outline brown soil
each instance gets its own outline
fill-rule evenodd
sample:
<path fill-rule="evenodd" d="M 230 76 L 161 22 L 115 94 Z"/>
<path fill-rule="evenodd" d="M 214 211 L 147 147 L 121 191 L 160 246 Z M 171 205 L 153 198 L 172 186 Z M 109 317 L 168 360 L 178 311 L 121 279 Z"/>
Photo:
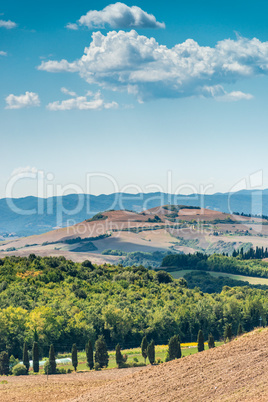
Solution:
<path fill-rule="evenodd" d="M 89 372 L 50 376 L 48 382 L 44 375 L 24 377 L 1 377 L 1 381 L 6 379 L 8 384 L 0 384 L 0 402 L 33 402 L 60 401 L 76 402 L 105 401 L 109 402 L 120 401 L 161 401 L 165 402 L 174 401 L 219 401 L 230 401 L 234 402 L 243 401 L 268 401 L 268 329 L 254 331 L 220 347 L 164 364 L 142 368 L 105 370 L 100 372 Z"/>
<path fill-rule="evenodd" d="M 48 377 L 48 381 L 46 375 L 34 375 L 14 377 L 13 376 L 5 377 L 0 377 L 0 402 L 62 402 L 78 396 L 92 389 L 93 390 L 103 385 L 116 380 L 119 378 L 122 379 L 127 376 L 132 374 L 137 371 L 141 370 L 143 368 L 132 368 L 130 369 L 119 370 L 115 369 L 109 370 L 75 373 L 63 375 L 52 375 Z M 1 384 L 1 381 L 7 381 L 7 384 Z"/>
<path fill-rule="evenodd" d="M 268 330 L 256 331 L 218 348 L 157 366 L 149 367 L 141 371 L 91 391 L 73 400 L 73 402 L 104 401 L 194 401 L 268 401 L 268 375 L 267 371 L 268 361 Z"/>

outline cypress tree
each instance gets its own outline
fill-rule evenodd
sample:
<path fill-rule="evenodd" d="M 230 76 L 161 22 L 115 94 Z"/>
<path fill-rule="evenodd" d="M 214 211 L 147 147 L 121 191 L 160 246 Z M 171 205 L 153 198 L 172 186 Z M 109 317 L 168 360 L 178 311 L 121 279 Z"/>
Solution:
<path fill-rule="evenodd" d="M 141 350 L 143 358 L 145 359 L 145 363 L 146 363 L 146 359 L 148 355 L 147 354 L 148 343 L 147 338 L 145 335 L 142 340 L 141 346 Z"/>
<path fill-rule="evenodd" d="M 36 373 L 40 372 L 39 371 L 39 350 L 38 343 L 35 341 L 33 344 L 32 352 L 33 362 L 33 371 Z"/>
<path fill-rule="evenodd" d="M 121 354 L 121 349 L 119 344 L 117 344 L 116 349 L 116 363 L 118 368 L 122 367 L 123 362 L 124 364 L 124 359 L 122 353 Z"/>
<path fill-rule="evenodd" d="M 155 362 L 155 345 L 153 339 L 149 344 L 147 348 L 147 353 L 150 364 L 153 365 Z"/>
<path fill-rule="evenodd" d="M 99 363 L 100 368 L 107 367 L 108 365 L 109 357 L 107 349 L 107 346 L 103 335 L 100 335 L 98 339 L 95 344 L 95 362 L 98 363 Z"/>
<path fill-rule="evenodd" d="M 226 342 L 228 338 L 229 342 L 231 340 L 233 335 L 232 330 L 232 325 L 230 324 L 226 324 L 224 331 L 224 341 Z"/>
<path fill-rule="evenodd" d="M 4 351 L 0 353 L 0 375 L 9 375 L 9 365 L 10 361 L 9 360 L 9 356 L 7 352 L 5 351 Z"/>
<path fill-rule="evenodd" d="M 204 338 L 203 331 L 201 330 L 199 330 L 197 339 L 198 347 L 197 345 L 198 349 L 198 352 L 204 351 Z"/>
<path fill-rule="evenodd" d="M 74 368 L 75 372 L 77 370 L 78 362 L 77 348 L 76 344 L 73 344 L 72 349 L 72 364 Z"/>
<path fill-rule="evenodd" d="M 215 346 L 214 338 L 212 334 L 210 332 L 208 339 L 208 345 L 209 349 L 212 348 L 216 347 Z"/>
<path fill-rule="evenodd" d="M 55 353 L 53 344 L 51 344 L 49 352 L 49 374 L 56 374 L 56 364 Z"/>
<path fill-rule="evenodd" d="M 237 336 L 239 336 L 243 334 L 243 329 L 241 323 L 239 323 L 237 332 Z"/>
<path fill-rule="evenodd" d="M 178 335 L 174 335 L 174 336 L 170 338 L 168 346 L 168 350 L 167 354 L 166 361 L 175 360 L 173 359 L 181 358 L 181 353 L 180 340 Z"/>
<path fill-rule="evenodd" d="M 93 349 L 91 341 L 89 339 L 88 343 L 87 343 L 85 348 L 87 360 L 87 364 L 91 371 L 93 369 L 94 365 L 93 353 Z"/>
<path fill-rule="evenodd" d="M 28 373 L 30 366 L 28 352 L 27 344 L 28 343 L 24 342 L 23 351 L 23 363 L 27 370 Z"/>

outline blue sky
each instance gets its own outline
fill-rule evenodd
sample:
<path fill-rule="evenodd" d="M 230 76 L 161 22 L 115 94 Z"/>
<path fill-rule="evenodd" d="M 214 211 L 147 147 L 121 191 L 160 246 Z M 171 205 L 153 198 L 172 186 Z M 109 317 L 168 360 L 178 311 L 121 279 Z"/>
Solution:
<path fill-rule="evenodd" d="M 268 187 L 267 157 L 268 49 L 267 2 L 263 1 L 167 1 L 159 3 L 148 1 L 126 2 L 115 10 L 112 5 L 104 14 L 96 13 L 115 3 L 100 1 L 13 1 L 1 1 L 0 18 L 0 117 L 1 155 L 0 197 L 5 197 L 10 177 L 22 172 L 35 174 L 36 170 L 44 171 L 44 193 L 57 193 L 56 186 L 70 185 L 65 192 L 90 191 L 96 194 L 125 190 L 130 192 L 143 191 L 175 191 L 181 186 L 181 192 L 201 191 L 202 186 L 209 186 L 209 192 L 229 191 L 238 183 L 248 186 L 250 176 L 257 171 L 263 171 L 263 187 Z M 36 179 L 25 179 L 15 183 L 13 196 L 37 195 Z M 115 178 L 117 187 L 107 178 L 101 178 L 99 172 Z M 95 174 L 91 187 L 87 186 L 87 175 Z M 120 20 L 114 20 L 113 11 L 121 13 Z M 82 59 L 85 47 L 89 48 L 86 60 Z M 125 7 L 140 6 L 140 11 Z M 46 180 L 49 173 L 53 174 L 53 180 Z M 70 29 L 66 27 L 68 23 L 77 24 Z M 91 9 L 97 11 L 84 18 Z M 172 187 L 169 186 L 168 177 L 172 177 Z M 8 26 L 8 21 L 14 22 L 16 26 Z M 131 28 L 137 32 L 130 35 Z"/>

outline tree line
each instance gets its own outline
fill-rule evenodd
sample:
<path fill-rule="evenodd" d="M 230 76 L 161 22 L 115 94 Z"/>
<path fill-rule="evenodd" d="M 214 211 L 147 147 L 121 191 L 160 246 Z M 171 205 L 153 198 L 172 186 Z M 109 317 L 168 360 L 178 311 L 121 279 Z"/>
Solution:
<path fill-rule="evenodd" d="M 86 343 L 85 348 L 87 365 L 90 370 L 94 369 L 99 370 L 108 366 L 109 359 L 108 348 L 104 337 L 101 334 L 95 343 L 94 348 L 90 340 Z M 18 363 L 11 368 L 9 355 L 7 351 L 0 352 L 0 375 L 28 375 L 30 367 L 30 361 L 27 343 L 24 341 L 23 350 L 22 364 Z M 165 361 L 168 362 L 182 357 L 180 335 L 174 335 L 169 339 L 167 352 Z M 44 366 L 44 374 L 48 375 L 57 374 L 66 374 L 65 368 L 57 369 L 56 357 L 53 343 L 49 349 L 49 356 Z M 141 347 L 141 353 L 144 359 L 145 365 L 147 357 L 152 366 L 156 363 L 155 358 L 155 343 L 153 339 L 149 342 L 146 335 L 142 338 Z M 39 351 L 38 336 L 35 332 L 34 342 L 32 347 L 33 367 L 33 373 L 39 373 L 40 367 L 39 362 L 40 356 Z M 127 355 L 122 355 L 120 343 L 116 345 L 115 354 L 117 368 L 126 368 Z M 78 363 L 78 354 L 77 345 L 73 343 L 71 354 L 72 365 L 75 371 L 77 371 Z M 197 349 L 200 353 L 205 350 L 205 343 L 203 331 L 199 329 L 197 339 Z M 233 338 L 232 325 L 227 323 L 224 330 L 224 341 L 229 341 Z M 210 333 L 208 337 L 208 345 L 209 349 L 215 347 L 214 336 Z M 243 332 L 242 325 L 239 324 L 237 335 L 240 336 Z"/>
<path fill-rule="evenodd" d="M 51 343 L 57 353 L 71 350 L 73 344 L 77 345 L 78 350 L 83 350 L 89 338 L 93 345 L 102 334 L 110 350 L 114 350 L 119 343 L 123 349 L 138 347 L 145 335 L 159 345 L 167 344 L 171 337 L 178 334 L 182 342 L 191 342 L 196 341 L 200 328 L 207 340 L 210 332 L 216 340 L 220 340 L 223 336 L 226 323 L 231 323 L 235 333 L 240 323 L 247 332 L 259 325 L 260 317 L 264 326 L 268 320 L 267 289 L 252 289 L 246 286 L 234 287 L 224 286 L 220 293 L 207 294 L 196 288 L 189 290 L 186 279 L 175 280 L 169 272 L 149 270 L 141 266 L 126 267 L 110 265 L 97 266 L 88 261 L 81 263 L 75 263 L 62 257 L 47 257 L 43 258 L 32 255 L 28 257 L 6 257 L 0 260 L 0 350 L 7 351 L 9 355 L 21 359 L 24 342 L 32 346 L 35 332 L 38 333 L 39 356 L 48 356 Z M 215 255 L 207 258 L 202 256 L 201 261 L 212 263 L 222 267 L 222 272 L 226 272 L 228 265 L 234 260 L 250 267 L 256 261 L 240 261 L 235 258 Z M 266 269 L 267 263 L 263 263 L 262 269 Z"/>
<path fill-rule="evenodd" d="M 200 252 L 193 254 L 172 254 L 164 257 L 161 266 L 166 268 L 169 273 L 178 270 L 191 269 L 191 270 L 223 272 L 248 276 L 261 277 L 268 278 L 268 263 L 261 260 L 262 256 L 265 256 L 267 251 L 257 247 L 256 250 L 250 249 L 244 254 L 242 247 L 240 251 L 234 251 L 233 256 L 228 256 L 224 254 L 214 254 L 209 256 Z"/>

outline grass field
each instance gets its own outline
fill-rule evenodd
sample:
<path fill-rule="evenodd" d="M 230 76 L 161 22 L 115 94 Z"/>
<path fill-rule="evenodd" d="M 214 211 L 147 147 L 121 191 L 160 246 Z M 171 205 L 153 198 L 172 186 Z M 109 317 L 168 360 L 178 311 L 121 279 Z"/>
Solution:
<path fill-rule="evenodd" d="M 214 277 L 220 277 L 220 276 L 224 277 L 228 277 L 235 280 L 246 281 L 253 285 L 259 285 L 257 284 L 264 285 L 268 285 L 268 278 L 261 278 L 232 274 L 219 272 L 205 271 Z M 176 279 L 178 279 L 191 272 L 197 272 L 193 270 L 180 270 L 182 271 L 178 271 L 170 272 L 170 274 Z"/>
<path fill-rule="evenodd" d="M 141 348 L 135 348 L 133 349 L 127 349 L 121 350 L 122 354 L 127 354 L 128 358 L 127 363 L 140 363 L 144 363 L 144 359 L 141 354 Z M 159 345 L 155 347 L 155 359 L 157 363 L 160 358 L 160 362 L 164 362 L 167 354 L 168 346 L 166 345 Z M 181 344 L 182 353 L 182 357 L 188 356 L 197 353 L 197 343 L 189 343 L 185 344 Z M 88 370 L 86 362 L 86 356 L 85 352 L 78 352 L 78 363 L 77 371 L 83 371 Z M 111 351 L 109 354 L 109 363 L 107 368 L 111 369 L 116 367 L 115 351 Z M 73 366 L 70 364 L 58 364 L 57 367 L 63 367 L 67 370 L 68 368 L 73 369 Z M 57 358 L 71 358 L 71 353 L 67 353 L 65 354 L 60 354 Z M 215 347 L 219 346 L 224 342 L 215 342 Z M 205 343 L 205 350 L 209 349 L 208 348 L 207 343 Z M 41 369 L 39 374 L 43 374 L 43 370 Z M 148 358 L 145 364 L 149 365 Z M 133 359 L 138 359 L 138 362 L 135 360 Z"/>

